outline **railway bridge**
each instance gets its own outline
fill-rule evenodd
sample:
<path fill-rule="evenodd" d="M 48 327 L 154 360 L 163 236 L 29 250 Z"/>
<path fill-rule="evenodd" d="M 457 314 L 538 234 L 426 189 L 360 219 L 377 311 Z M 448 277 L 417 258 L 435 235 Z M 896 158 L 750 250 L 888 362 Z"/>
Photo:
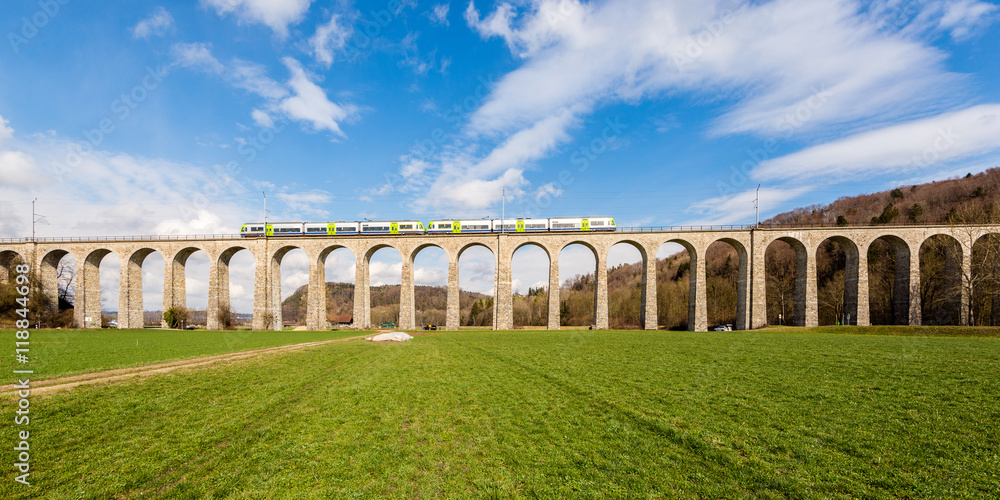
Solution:
<path fill-rule="evenodd" d="M 494 329 L 513 328 L 511 265 L 514 252 L 529 244 L 543 249 L 549 258 L 548 329 L 560 328 L 559 254 L 567 245 L 580 244 L 592 250 L 596 259 L 595 328 L 608 328 L 607 255 L 612 246 L 622 243 L 634 246 L 643 258 L 641 322 L 645 329 L 657 329 L 656 252 L 665 243 L 679 243 L 690 254 L 689 329 L 701 331 L 708 329 L 705 256 L 709 246 L 718 240 L 732 245 L 739 257 L 736 329 L 756 328 L 766 324 L 765 250 L 775 241 L 785 241 L 796 252 L 795 315 L 790 324 L 812 327 L 818 323 L 816 254 L 826 240 L 836 241 L 846 253 L 844 307 L 851 324 L 869 325 L 868 248 L 878 240 L 888 243 L 895 253 L 894 298 L 897 324 L 921 325 L 919 251 L 930 238 L 943 234 L 959 251 L 948 263 L 965 279 L 971 275 L 972 247 L 989 235 L 1000 235 L 1000 226 L 958 225 L 767 228 L 682 228 L 611 232 L 464 234 L 239 238 L 235 235 L 17 239 L 0 240 L 0 282 L 7 282 L 15 262 L 30 262 L 55 300 L 57 263 L 71 253 L 77 262 L 75 302 L 76 325 L 86 328 L 99 327 L 101 315 L 99 265 L 110 252 L 120 258 L 119 328 L 143 328 L 142 264 L 148 255 L 157 251 L 165 261 L 163 310 L 185 306 L 185 266 L 189 257 L 200 250 L 209 256 L 208 329 L 219 329 L 219 312 L 229 305 L 229 264 L 234 254 L 247 249 L 255 261 L 253 329 L 280 329 L 282 324 L 280 270 L 282 259 L 290 250 L 303 249 L 310 262 L 306 327 L 313 329 L 326 328 L 326 298 L 325 289 L 325 260 L 335 249 L 346 248 L 356 257 L 354 316 L 356 327 L 371 327 L 369 273 L 371 255 L 383 247 L 395 248 L 402 258 L 399 328 L 415 329 L 414 284 L 414 258 L 423 248 L 438 247 L 446 253 L 449 261 L 446 329 L 459 329 L 459 258 L 470 247 L 482 246 L 494 253 L 496 268 L 496 309 Z M 962 322 L 967 324 L 968 287 L 962 286 Z"/>

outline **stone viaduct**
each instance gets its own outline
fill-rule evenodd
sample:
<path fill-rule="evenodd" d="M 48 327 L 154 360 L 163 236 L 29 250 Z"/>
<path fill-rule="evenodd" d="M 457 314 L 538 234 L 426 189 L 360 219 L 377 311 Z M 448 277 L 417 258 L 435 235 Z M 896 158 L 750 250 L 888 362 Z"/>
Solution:
<path fill-rule="evenodd" d="M 868 249 L 877 239 L 890 243 L 896 257 L 894 297 L 898 324 L 921 325 L 919 253 L 922 244 L 935 235 L 946 235 L 960 251 L 952 264 L 968 277 L 973 245 L 989 234 L 1000 235 L 1000 226 L 933 226 L 710 229 L 629 232 L 531 233 L 243 238 L 235 237 L 131 237 L 0 240 L 0 283 L 7 280 L 14 262 L 30 261 L 54 298 L 57 266 L 62 257 L 72 253 L 77 263 L 75 306 L 76 324 L 87 329 L 101 326 L 99 264 L 111 252 L 121 258 L 119 328 L 143 327 L 142 263 L 155 250 L 165 261 L 163 309 L 185 306 L 185 262 L 198 250 L 209 256 L 208 329 L 219 329 L 219 310 L 229 305 L 229 263 L 234 254 L 247 249 L 255 261 L 253 329 L 281 329 L 280 265 L 284 256 L 293 249 L 303 249 L 310 262 L 308 290 L 324 290 L 326 257 L 337 248 L 348 248 L 356 258 L 354 314 L 356 327 L 370 327 L 369 265 L 372 255 L 381 248 L 394 247 L 402 257 L 399 329 L 415 329 L 414 286 L 414 258 L 424 247 L 440 247 L 449 257 L 446 329 L 459 328 L 459 258 L 468 247 L 485 246 L 495 255 L 497 311 L 494 321 L 495 329 L 513 328 L 511 265 L 514 252 L 525 245 L 537 245 L 549 256 L 548 329 L 559 329 L 559 254 L 564 247 L 579 243 L 593 251 L 596 259 L 595 328 L 608 328 L 607 253 L 618 243 L 632 244 L 642 256 L 642 323 L 645 329 L 657 329 L 656 273 L 655 256 L 662 244 L 673 242 L 685 247 L 691 258 L 688 328 L 702 332 L 708 328 L 705 259 L 708 246 L 720 240 L 732 246 L 739 256 L 737 329 L 757 328 L 766 324 L 765 252 L 770 244 L 781 239 L 796 249 L 795 326 L 817 325 L 816 253 L 820 245 L 829 239 L 839 243 L 847 255 L 844 302 L 851 324 L 868 325 Z M 325 328 L 326 293 L 308 293 L 307 326 L 311 329 Z M 962 304 L 969 300 L 963 291 Z"/>

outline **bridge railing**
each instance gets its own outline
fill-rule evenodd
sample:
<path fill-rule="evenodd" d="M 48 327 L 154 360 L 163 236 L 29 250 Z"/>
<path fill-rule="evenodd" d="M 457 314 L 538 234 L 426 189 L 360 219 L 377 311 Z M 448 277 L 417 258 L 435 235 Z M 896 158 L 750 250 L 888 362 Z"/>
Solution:
<path fill-rule="evenodd" d="M 240 234 L 204 234 L 202 235 L 153 235 L 131 236 L 109 236 L 87 237 L 44 237 L 4 238 L 0 239 L 0 243 L 20 243 L 41 242 L 82 242 L 105 241 L 152 241 L 175 240 L 207 240 L 230 239 L 241 239 Z"/>
<path fill-rule="evenodd" d="M 624 227 L 620 226 L 616 228 L 616 232 L 671 232 L 694 231 L 706 231 L 711 230 L 715 231 L 730 230 L 746 230 L 752 228 L 752 225 L 691 225 L 687 226 L 665 226 L 631 227 Z"/>

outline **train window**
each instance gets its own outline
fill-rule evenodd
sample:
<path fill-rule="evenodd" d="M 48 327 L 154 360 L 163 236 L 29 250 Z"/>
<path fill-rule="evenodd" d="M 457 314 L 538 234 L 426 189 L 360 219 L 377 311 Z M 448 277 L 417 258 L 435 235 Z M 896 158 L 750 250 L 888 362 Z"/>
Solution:
<path fill-rule="evenodd" d="M 603 226 L 605 222 L 601 221 L 591 221 L 590 225 L 593 226 Z"/>
<path fill-rule="evenodd" d="M 413 226 L 408 224 L 406 225 L 401 225 L 400 224 L 399 229 L 413 229 Z"/>
<path fill-rule="evenodd" d="M 450 229 L 452 226 L 453 225 L 449 223 L 447 224 L 438 224 L 438 227 L 444 229 Z"/>

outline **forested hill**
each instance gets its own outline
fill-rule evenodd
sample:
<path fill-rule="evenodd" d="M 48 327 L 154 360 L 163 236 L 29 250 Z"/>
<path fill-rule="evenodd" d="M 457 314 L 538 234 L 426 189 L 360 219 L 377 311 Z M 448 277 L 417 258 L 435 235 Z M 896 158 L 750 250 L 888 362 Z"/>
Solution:
<path fill-rule="evenodd" d="M 978 174 L 969 174 L 964 177 L 915 185 L 903 186 L 877 193 L 843 197 L 826 206 L 816 205 L 800 208 L 777 215 L 767 220 L 763 224 L 807 224 L 826 225 L 899 224 L 953 223 L 957 222 L 978 223 L 992 223 L 1000 221 L 1000 167 L 995 167 Z"/>

